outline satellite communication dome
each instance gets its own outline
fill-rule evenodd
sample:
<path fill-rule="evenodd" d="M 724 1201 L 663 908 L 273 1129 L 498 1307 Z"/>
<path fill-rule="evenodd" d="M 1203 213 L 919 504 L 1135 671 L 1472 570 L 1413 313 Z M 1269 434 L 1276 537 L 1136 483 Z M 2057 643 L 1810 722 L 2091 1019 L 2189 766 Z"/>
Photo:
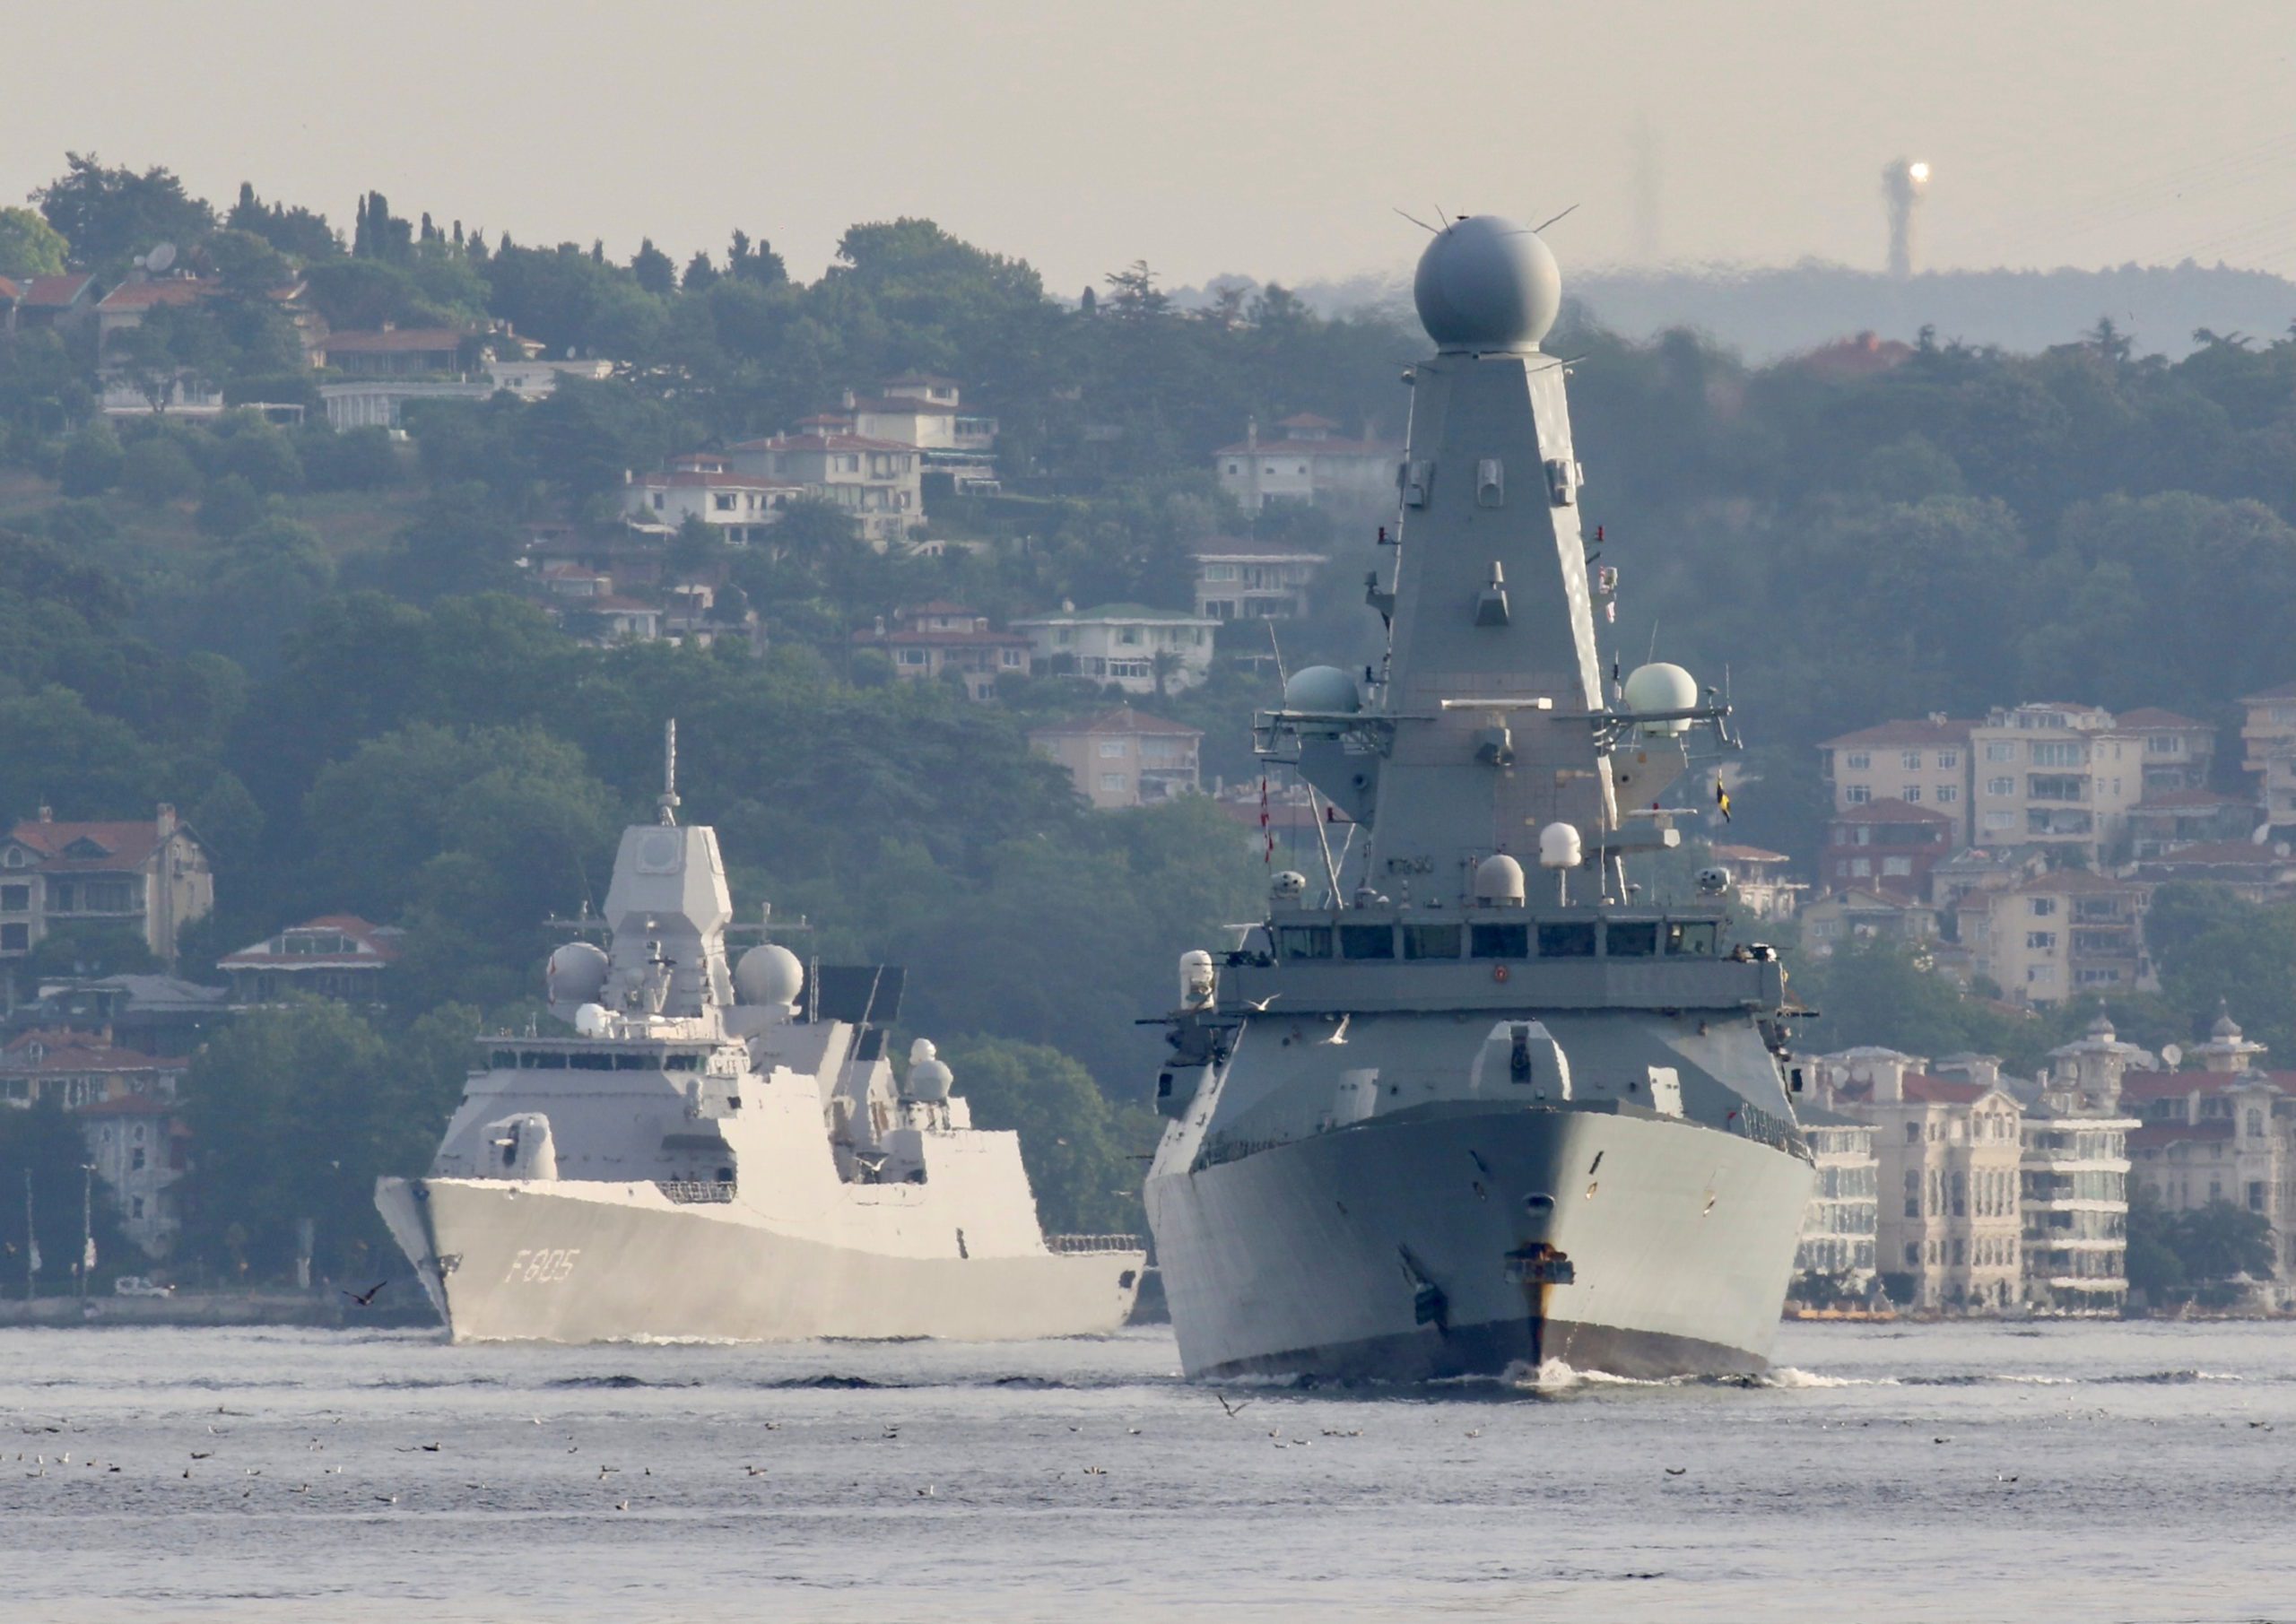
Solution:
<path fill-rule="evenodd" d="M 930 1039 L 918 1038 L 911 1046 L 909 1065 L 905 1081 L 905 1089 L 910 1097 L 922 1101 L 937 1102 L 948 1098 L 953 1081 L 952 1070 L 938 1058 L 935 1044 Z"/>
<path fill-rule="evenodd" d="M 1622 691 L 1625 706 L 1631 712 L 1661 712 L 1689 709 L 1697 707 L 1699 696 L 1695 681 L 1686 670 L 1676 664 L 1662 662 L 1639 666 L 1627 676 Z M 1688 732 L 1692 724 L 1686 718 L 1642 723 L 1642 732 L 1652 736 L 1676 736 Z"/>
<path fill-rule="evenodd" d="M 1340 669 L 1327 665 L 1313 665 L 1292 673 L 1284 684 L 1283 700 L 1286 710 L 1324 713 L 1352 714 L 1360 710 L 1361 701 L 1354 678 Z"/>
<path fill-rule="evenodd" d="M 1414 299 L 1423 327 L 1442 351 L 1535 350 L 1553 326 L 1561 307 L 1561 274 L 1551 252 L 1535 232 L 1496 215 L 1463 216 L 1436 236 L 1421 256 L 1414 280 Z"/>
<path fill-rule="evenodd" d="M 802 963 L 792 951 L 775 942 L 752 946 L 738 960 L 735 972 L 735 992 L 742 1004 L 788 1006 L 796 1003 L 804 986 L 804 972 Z"/>
<path fill-rule="evenodd" d="M 1539 859 L 1542 866 L 1550 869 L 1566 869 L 1578 867 L 1582 861 L 1582 841 L 1578 829 L 1572 824 L 1558 821 L 1542 828 L 1539 838 Z"/>
<path fill-rule="evenodd" d="M 1482 860 L 1477 865 L 1474 875 L 1474 895 L 1478 902 L 1521 906 L 1525 899 L 1525 874 L 1521 864 L 1513 855 L 1496 854 Z"/>
<path fill-rule="evenodd" d="M 611 1015 L 604 1007 L 595 1003 L 584 1003 L 577 1009 L 573 1021 L 578 1036 L 587 1038 L 597 1038 L 606 1036 L 611 1023 Z"/>
<path fill-rule="evenodd" d="M 608 971 L 608 957 L 601 948 L 588 942 L 569 942 L 552 951 L 546 967 L 546 997 L 552 1004 L 587 1003 L 596 1000 L 604 986 Z"/>
<path fill-rule="evenodd" d="M 1295 902 L 1301 899 L 1307 889 L 1306 876 L 1297 871 L 1286 870 L 1275 873 L 1271 881 L 1271 895 L 1274 900 L 1284 902 Z"/>
<path fill-rule="evenodd" d="M 1211 953 L 1201 949 L 1184 951 L 1178 961 L 1181 1004 L 1187 1008 L 1208 1003 L 1213 996 L 1216 987 L 1216 975 Z"/>

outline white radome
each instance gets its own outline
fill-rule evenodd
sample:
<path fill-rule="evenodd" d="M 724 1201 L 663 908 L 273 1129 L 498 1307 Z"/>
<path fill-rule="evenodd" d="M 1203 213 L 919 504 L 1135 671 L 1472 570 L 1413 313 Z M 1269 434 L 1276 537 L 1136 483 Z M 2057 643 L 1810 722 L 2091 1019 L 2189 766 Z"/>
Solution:
<path fill-rule="evenodd" d="M 1579 867 L 1583 860 L 1582 838 L 1577 826 L 1558 821 L 1542 828 L 1539 838 L 1539 860 L 1542 866 L 1551 870 L 1561 870 Z"/>
<path fill-rule="evenodd" d="M 1639 666 L 1626 677 L 1622 691 L 1623 702 L 1630 712 L 1664 712 L 1695 708 L 1699 698 L 1696 682 L 1683 667 L 1669 663 L 1660 662 Z M 1689 732 L 1692 723 L 1686 718 L 1642 723 L 1642 731 L 1649 736 L 1677 736 Z"/>
<path fill-rule="evenodd" d="M 1526 882 L 1524 871 L 1519 861 L 1507 854 L 1495 854 L 1483 859 L 1477 865 L 1474 875 L 1475 899 L 1482 902 L 1521 906 L 1526 899 Z"/>
<path fill-rule="evenodd" d="M 1440 349 L 1448 351 L 1535 351 L 1556 322 L 1561 308 L 1561 276 L 1553 256 L 1535 232 L 1497 215 L 1463 216 L 1436 236 L 1421 256 L 1414 280 L 1414 300 L 1422 326 Z"/>
<path fill-rule="evenodd" d="M 796 954 L 778 943 L 766 943 L 750 948 L 737 962 L 735 972 L 736 995 L 744 1004 L 788 1006 L 796 1003 L 804 985 L 804 968 Z"/>
<path fill-rule="evenodd" d="M 586 1003 L 595 1000 L 604 985 L 609 967 L 608 955 L 596 944 L 585 941 L 563 943 L 551 954 L 546 968 L 546 989 L 549 1002 L 555 1005 L 569 1003 Z"/>

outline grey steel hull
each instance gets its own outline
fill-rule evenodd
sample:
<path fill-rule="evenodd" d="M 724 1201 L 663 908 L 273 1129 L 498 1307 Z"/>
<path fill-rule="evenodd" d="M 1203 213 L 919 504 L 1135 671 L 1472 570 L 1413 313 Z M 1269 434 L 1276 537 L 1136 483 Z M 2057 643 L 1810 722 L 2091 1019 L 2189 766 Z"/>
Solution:
<path fill-rule="evenodd" d="M 1152 1177 L 1145 1194 L 1184 1366 L 1193 1377 L 1260 1372 L 1403 1381 L 1501 1373 L 1549 1360 L 1631 1376 L 1754 1373 L 1768 1363 L 1812 1177 L 1805 1160 L 1754 1140 L 1668 1117 L 1599 1109 L 1458 1104 L 1430 1106 L 1342 1127 L 1222 1163 Z"/>
<path fill-rule="evenodd" d="M 992 1255 L 904 1255 L 793 1235 L 736 1206 L 680 1206 L 657 1201 L 652 1186 L 394 1177 L 378 1183 L 378 1206 L 456 1341 L 534 1340 L 565 1342 L 639 1340 L 782 1341 L 816 1338 L 1001 1340 L 1095 1333 L 1116 1330 L 1129 1314 L 1145 1259 L 1140 1251 Z"/>

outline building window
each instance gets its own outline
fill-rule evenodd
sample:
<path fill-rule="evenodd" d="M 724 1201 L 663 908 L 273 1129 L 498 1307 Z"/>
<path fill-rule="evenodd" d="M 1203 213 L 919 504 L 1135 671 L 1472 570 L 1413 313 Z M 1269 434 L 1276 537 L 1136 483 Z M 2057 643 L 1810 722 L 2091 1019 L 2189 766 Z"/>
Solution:
<path fill-rule="evenodd" d="M 2013 742 L 2008 741 L 1987 742 L 1985 747 L 1985 760 L 1989 762 L 2010 762 L 2015 760 L 2015 747 Z"/>
<path fill-rule="evenodd" d="M 27 951 L 29 946 L 29 925 L 21 923 L 0 924 L 0 951 Z"/>
<path fill-rule="evenodd" d="M 2033 917 L 2041 918 L 2053 916 L 2056 911 L 2056 899 L 2048 897 L 2035 897 L 2029 899 L 2030 913 Z"/>
<path fill-rule="evenodd" d="M 1949 770 L 1958 767 L 1958 751 L 1941 751 L 1938 755 L 1937 764 L 1940 769 Z"/>
<path fill-rule="evenodd" d="M 1870 752 L 1849 752 L 1846 757 L 1845 764 L 1848 769 L 1853 770 L 1862 770 L 1870 768 L 1871 762 Z"/>
<path fill-rule="evenodd" d="M 1910 858 L 1904 856 L 1887 856 L 1883 859 L 1882 873 L 1885 876 L 1910 876 L 1912 870 Z"/>
<path fill-rule="evenodd" d="M 1867 786 L 1858 785 L 1845 786 L 1844 796 L 1846 803 L 1852 805 L 1866 804 L 1870 799 L 1870 790 Z"/>
<path fill-rule="evenodd" d="M 1100 758 L 1109 760 L 1122 759 L 1126 753 L 1126 741 L 1120 739 L 1103 739 L 1099 742 L 1098 753 Z"/>
<path fill-rule="evenodd" d="M 1918 770 L 1922 764 L 1922 754 L 1917 751 L 1908 751 L 1901 753 L 1901 766 L 1908 770 Z"/>
<path fill-rule="evenodd" d="M 130 1171 L 142 1171 L 146 1164 L 146 1151 L 139 1146 L 131 1151 Z"/>
<path fill-rule="evenodd" d="M 1935 799 L 1941 803 L 1952 803 L 1958 802 L 1958 786 L 1951 785 L 1942 785 L 1935 787 Z"/>
<path fill-rule="evenodd" d="M 1850 872 L 1853 877 L 1870 877 L 1872 873 L 1871 859 L 1860 857 L 1853 860 L 1850 864 Z"/>
<path fill-rule="evenodd" d="M 1100 786 L 1103 792 L 1121 792 L 1125 786 L 1123 774 L 1115 772 L 1104 772 L 1100 777 Z"/>
<path fill-rule="evenodd" d="M 22 913 L 30 910 L 30 885 L 18 883 L 0 886 L 0 911 L 11 913 Z"/>
<path fill-rule="evenodd" d="M 1918 803 L 1921 801 L 1922 794 L 1920 787 L 1917 785 L 1909 785 L 1902 787 L 1901 798 L 1909 803 Z"/>

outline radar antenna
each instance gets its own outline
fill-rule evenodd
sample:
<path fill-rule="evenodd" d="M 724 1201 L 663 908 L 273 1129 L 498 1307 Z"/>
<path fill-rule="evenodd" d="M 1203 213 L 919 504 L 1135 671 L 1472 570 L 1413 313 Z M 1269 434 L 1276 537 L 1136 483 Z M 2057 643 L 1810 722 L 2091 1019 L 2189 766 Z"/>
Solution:
<path fill-rule="evenodd" d="M 675 790 L 676 761 L 676 722 L 673 717 L 665 723 L 664 753 L 664 791 L 658 801 L 660 822 L 665 826 L 675 827 L 675 810 L 681 803 Z"/>

